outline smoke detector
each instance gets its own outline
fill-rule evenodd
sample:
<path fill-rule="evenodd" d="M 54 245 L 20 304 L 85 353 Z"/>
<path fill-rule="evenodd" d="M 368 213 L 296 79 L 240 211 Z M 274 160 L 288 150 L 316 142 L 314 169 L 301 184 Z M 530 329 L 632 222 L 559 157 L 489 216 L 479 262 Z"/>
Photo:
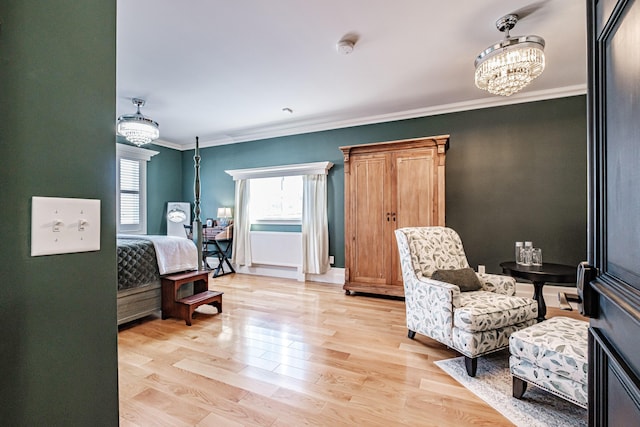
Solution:
<path fill-rule="evenodd" d="M 352 53 L 355 45 L 354 41 L 345 39 L 342 39 L 337 43 L 336 48 L 338 52 L 339 53 L 343 55 L 347 55 Z"/>

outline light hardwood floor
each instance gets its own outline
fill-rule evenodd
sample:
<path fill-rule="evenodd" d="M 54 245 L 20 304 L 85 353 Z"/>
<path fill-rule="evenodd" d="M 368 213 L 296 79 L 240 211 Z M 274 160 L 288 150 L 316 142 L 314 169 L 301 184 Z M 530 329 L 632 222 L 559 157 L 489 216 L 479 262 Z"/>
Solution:
<path fill-rule="evenodd" d="M 118 335 L 120 426 L 343 426 L 508 426 L 510 422 L 438 368 L 433 361 L 459 356 L 445 346 L 418 334 L 413 341 L 406 337 L 404 301 L 363 296 L 346 296 L 340 286 L 236 274 L 209 280 L 210 288 L 224 292 L 222 315 L 209 306 L 199 308 L 190 328 L 181 320 L 152 316 L 121 328 Z M 560 314 L 576 316 L 575 312 L 549 309 L 548 316 Z"/>

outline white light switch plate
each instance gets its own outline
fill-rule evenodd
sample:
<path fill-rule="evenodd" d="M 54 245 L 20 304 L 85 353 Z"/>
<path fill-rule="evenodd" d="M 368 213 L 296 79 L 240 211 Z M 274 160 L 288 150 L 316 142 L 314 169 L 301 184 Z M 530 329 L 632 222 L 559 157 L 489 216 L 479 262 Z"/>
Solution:
<path fill-rule="evenodd" d="M 94 251 L 100 250 L 100 200 L 87 199 L 42 197 L 32 196 L 31 250 L 31 256 L 35 256 Z"/>

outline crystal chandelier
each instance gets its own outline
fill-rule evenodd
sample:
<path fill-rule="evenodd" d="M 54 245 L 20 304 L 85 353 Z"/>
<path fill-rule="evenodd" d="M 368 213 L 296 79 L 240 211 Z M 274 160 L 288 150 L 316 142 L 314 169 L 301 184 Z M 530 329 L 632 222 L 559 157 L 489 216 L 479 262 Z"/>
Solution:
<path fill-rule="evenodd" d="M 526 36 L 510 37 L 509 32 L 518 21 L 518 15 L 510 14 L 499 19 L 496 23 L 498 30 L 506 33 L 506 38 L 489 47 L 479 54 L 475 61 L 475 83 L 477 87 L 496 95 L 509 96 L 521 90 L 542 73 L 545 67 L 545 61 L 544 50 L 545 42 L 543 38 L 536 36 Z"/>
<path fill-rule="evenodd" d="M 117 121 L 117 133 L 125 138 L 130 142 L 140 146 L 151 142 L 159 137 L 159 127 L 158 123 L 140 113 L 140 107 L 145 105 L 145 101 L 138 98 L 133 98 L 132 100 L 133 104 L 137 106 L 137 112 L 134 114 L 126 114 L 119 117 Z"/>

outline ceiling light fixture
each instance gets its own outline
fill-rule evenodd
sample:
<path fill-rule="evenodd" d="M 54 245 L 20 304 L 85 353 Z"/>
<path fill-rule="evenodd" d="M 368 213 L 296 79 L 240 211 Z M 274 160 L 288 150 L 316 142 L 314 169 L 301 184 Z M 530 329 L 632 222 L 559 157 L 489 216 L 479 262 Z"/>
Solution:
<path fill-rule="evenodd" d="M 475 61 L 475 83 L 477 87 L 496 95 L 509 96 L 521 90 L 542 73 L 545 67 L 545 59 L 544 52 L 545 42 L 543 38 L 534 35 L 512 37 L 508 34 L 518 21 L 518 16 L 514 14 L 509 14 L 496 21 L 496 26 L 498 30 L 506 33 L 506 38 L 489 47 L 479 54 Z"/>
<path fill-rule="evenodd" d="M 117 133 L 125 138 L 130 142 L 140 146 L 151 142 L 159 137 L 159 127 L 158 123 L 140 113 L 140 107 L 145 105 L 145 101 L 138 98 L 133 98 L 132 103 L 137 106 L 137 112 L 134 114 L 129 114 L 121 115 L 117 121 Z"/>

